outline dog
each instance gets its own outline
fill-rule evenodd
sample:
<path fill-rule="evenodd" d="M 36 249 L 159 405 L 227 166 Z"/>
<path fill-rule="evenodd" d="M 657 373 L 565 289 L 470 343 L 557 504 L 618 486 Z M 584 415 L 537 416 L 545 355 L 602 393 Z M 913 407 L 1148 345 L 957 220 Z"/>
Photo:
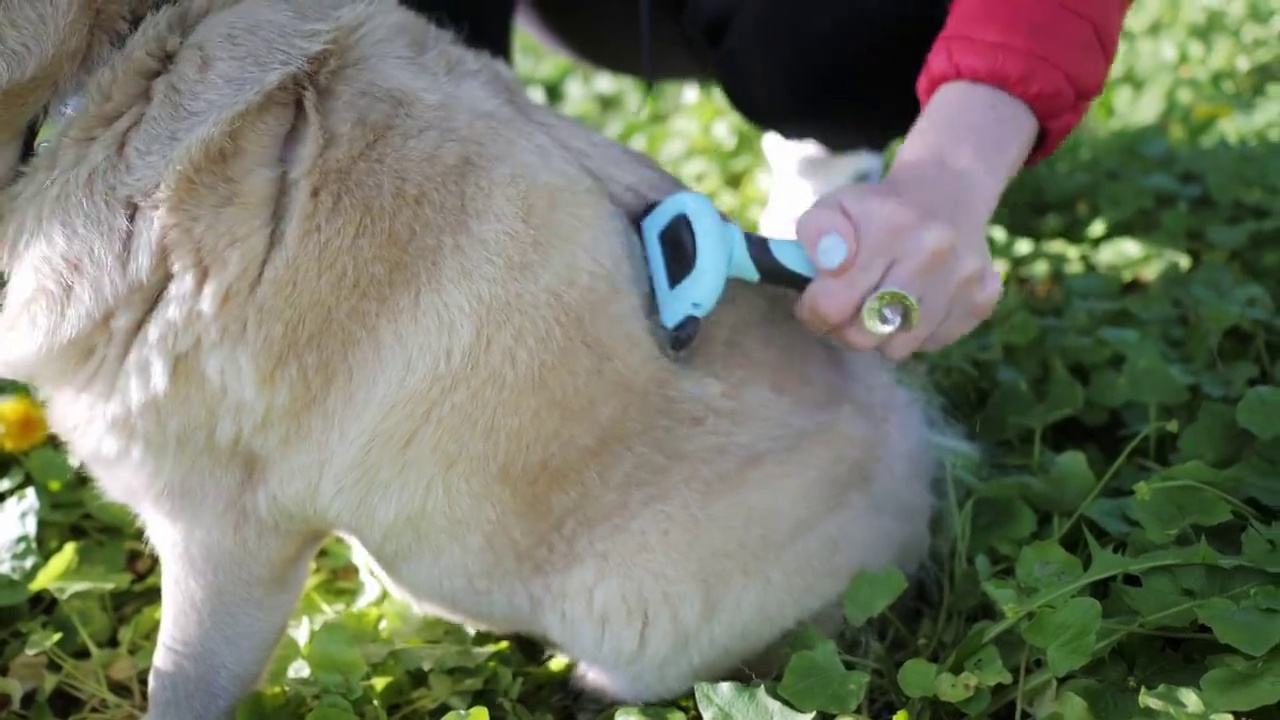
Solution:
<path fill-rule="evenodd" d="M 613 702 L 658 702 L 741 670 L 801 623 L 830 614 L 851 576 L 861 569 L 918 566 L 927 551 L 933 490 L 946 451 L 964 443 L 928 391 L 875 353 L 849 352 L 803 328 L 793 315 L 794 292 L 732 286 L 688 353 L 672 357 L 659 344 L 635 220 L 638 212 L 684 186 L 645 157 L 529 99 L 507 67 L 390 0 L 0 0 L 0 268 L 7 276 L 0 319 L 0 373 L 39 389 L 51 426 L 109 499 L 132 509 L 161 565 L 161 621 L 148 683 L 148 720 L 224 720 L 256 684 L 291 615 L 314 554 L 325 539 L 339 534 L 373 558 L 389 589 L 443 619 L 541 639 L 575 660 L 574 684 Z M 74 106 L 45 148 L 28 158 L 30 129 L 70 101 Z"/>

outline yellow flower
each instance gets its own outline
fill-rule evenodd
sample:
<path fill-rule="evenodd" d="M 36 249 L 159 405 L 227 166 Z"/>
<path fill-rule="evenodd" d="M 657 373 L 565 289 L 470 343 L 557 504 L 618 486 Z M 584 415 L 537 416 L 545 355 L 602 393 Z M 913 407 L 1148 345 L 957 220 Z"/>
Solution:
<path fill-rule="evenodd" d="M 892 720 L 910 720 L 909 712 L 905 709 L 901 709 L 893 715 Z"/>
<path fill-rule="evenodd" d="M 12 454 L 25 452 L 43 443 L 49 434 L 49 429 L 41 408 L 32 398 L 22 395 L 0 395 L 0 451 Z"/>

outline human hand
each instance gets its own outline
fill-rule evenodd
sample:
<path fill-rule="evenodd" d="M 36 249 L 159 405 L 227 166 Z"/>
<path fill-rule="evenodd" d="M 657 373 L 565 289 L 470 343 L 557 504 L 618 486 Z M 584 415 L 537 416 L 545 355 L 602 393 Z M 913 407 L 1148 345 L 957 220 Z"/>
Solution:
<path fill-rule="evenodd" d="M 796 314 L 814 331 L 831 336 L 851 348 L 877 349 L 892 360 L 902 360 L 917 351 L 933 351 L 957 341 L 991 315 L 1002 293 L 1001 280 L 993 266 L 985 230 L 1003 191 L 1027 157 L 1039 126 L 1026 105 L 996 88 L 957 81 L 941 87 L 908 134 L 882 184 L 843 186 L 825 194 L 799 218 L 796 235 L 817 267 L 817 276 L 800 298 Z M 907 293 L 918 307 L 913 323 L 887 335 L 876 335 L 862 323 L 862 309 L 869 296 L 889 288 Z"/>
<path fill-rule="evenodd" d="M 878 349 L 891 359 L 902 360 L 917 351 L 935 351 L 965 336 L 991 314 L 1002 293 L 1001 280 L 994 268 L 985 233 L 985 219 L 948 216 L 924 200 L 939 190 L 925 181 L 908 187 L 891 177 L 878 185 L 847 185 L 824 195 L 798 222 L 797 234 L 818 268 L 818 276 L 802 296 L 796 312 L 813 331 L 832 336 L 849 347 L 867 350 Z M 918 306 L 913 322 L 888 335 L 875 334 L 862 323 L 862 307 L 871 295 L 881 289 L 893 289 L 908 293 Z"/>

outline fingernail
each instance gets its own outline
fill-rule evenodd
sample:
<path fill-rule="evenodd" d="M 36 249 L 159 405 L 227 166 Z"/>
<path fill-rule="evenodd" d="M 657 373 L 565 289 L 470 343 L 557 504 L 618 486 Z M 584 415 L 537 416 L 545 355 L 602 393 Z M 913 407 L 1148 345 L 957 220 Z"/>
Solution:
<path fill-rule="evenodd" d="M 816 263 L 821 270 L 833 270 L 839 267 L 846 259 L 848 255 L 848 246 L 846 242 L 839 234 L 833 232 L 825 235 L 820 239 L 816 247 Z"/>

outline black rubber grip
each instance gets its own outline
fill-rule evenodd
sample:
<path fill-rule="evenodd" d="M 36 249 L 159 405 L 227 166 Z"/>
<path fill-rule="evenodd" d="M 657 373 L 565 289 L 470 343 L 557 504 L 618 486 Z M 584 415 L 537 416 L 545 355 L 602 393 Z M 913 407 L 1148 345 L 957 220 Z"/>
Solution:
<path fill-rule="evenodd" d="M 756 233 L 744 232 L 747 249 L 751 260 L 761 277 L 761 283 L 789 288 L 802 293 L 810 283 L 812 279 L 805 275 L 796 272 L 779 261 L 770 249 L 770 240 Z"/>
<path fill-rule="evenodd" d="M 664 263 L 666 268 L 669 285 L 673 288 L 683 282 L 693 271 L 697 262 L 697 241 L 695 232 L 691 222 L 687 216 L 679 215 L 671 220 L 659 233 L 659 244 L 662 250 Z"/>

